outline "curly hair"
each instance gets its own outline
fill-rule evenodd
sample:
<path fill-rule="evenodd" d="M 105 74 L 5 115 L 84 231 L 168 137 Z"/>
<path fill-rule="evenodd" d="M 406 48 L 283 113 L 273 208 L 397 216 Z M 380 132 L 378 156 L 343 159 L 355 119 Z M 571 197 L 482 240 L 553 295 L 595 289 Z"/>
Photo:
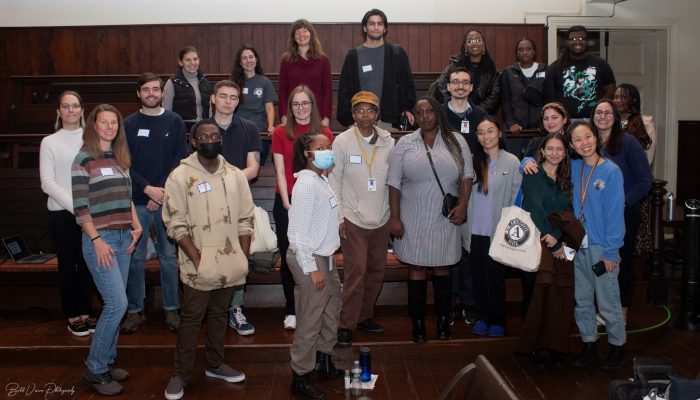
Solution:
<path fill-rule="evenodd" d="M 307 168 L 308 160 L 306 156 L 306 151 L 309 151 L 310 147 L 310 143 L 315 136 L 321 134 L 319 131 L 309 131 L 300 136 L 295 140 L 293 148 L 292 165 L 292 169 L 294 173 L 296 173 L 302 170 Z"/>
<path fill-rule="evenodd" d="M 617 89 L 621 91 L 622 96 L 619 97 L 629 113 L 625 130 L 639 141 L 643 149 L 647 150 L 651 147 L 652 141 L 644 125 L 641 115 L 641 97 L 637 88 L 631 84 L 624 83 L 619 85 Z"/>
<path fill-rule="evenodd" d="M 242 53 L 246 50 L 250 50 L 253 54 L 256 60 L 255 74 L 259 75 L 263 75 L 263 69 L 261 66 L 261 61 L 257 51 L 253 46 L 247 44 L 243 44 L 238 50 L 235 57 L 230 79 L 235 82 L 241 87 L 243 87 L 245 82 L 246 77 L 242 66 L 241 65 L 241 59 Z"/>

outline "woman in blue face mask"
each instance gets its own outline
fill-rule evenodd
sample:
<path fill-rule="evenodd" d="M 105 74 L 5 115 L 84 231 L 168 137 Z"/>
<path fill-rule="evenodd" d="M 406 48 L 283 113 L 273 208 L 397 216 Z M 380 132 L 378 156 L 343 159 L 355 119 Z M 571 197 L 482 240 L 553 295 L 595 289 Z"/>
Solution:
<path fill-rule="evenodd" d="M 331 142 L 325 135 L 310 131 L 298 138 L 294 144 L 292 164 L 297 180 L 293 190 L 294 201 L 289 210 L 289 223 L 288 230 L 289 248 L 286 254 L 286 260 L 295 282 L 294 292 L 297 326 L 290 351 L 293 374 L 292 393 L 302 398 L 324 398 L 322 393 L 310 382 L 310 374 L 314 372 L 324 377 L 337 378 L 342 376 L 332 363 L 330 354 L 336 344 L 341 306 L 340 280 L 334 264 L 333 254 L 340 247 L 338 201 L 330 186 L 325 171 L 334 165 L 335 157 L 330 148 Z"/>

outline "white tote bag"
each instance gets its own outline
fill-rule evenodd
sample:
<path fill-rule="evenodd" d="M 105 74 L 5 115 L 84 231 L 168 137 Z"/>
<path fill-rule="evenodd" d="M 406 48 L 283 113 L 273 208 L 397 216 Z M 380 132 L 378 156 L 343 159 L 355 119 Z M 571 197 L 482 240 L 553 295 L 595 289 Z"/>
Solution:
<path fill-rule="evenodd" d="M 496 261 L 502 264 L 529 272 L 537 271 L 540 261 L 541 255 L 540 232 L 531 219 L 530 213 L 516 206 L 502 208 L 502 213 L 493 239 L 490 246 L 489 252 L 489 256 Z"/>
<path fill-rule="evenodd" d="M 276 252 L 278 247 L 276 236 L 271 227 L 268 214 L 265 210 L 257 206 L 255 208 L 254 234 L 250 246 L 250 254 L 261 252 Z"/>

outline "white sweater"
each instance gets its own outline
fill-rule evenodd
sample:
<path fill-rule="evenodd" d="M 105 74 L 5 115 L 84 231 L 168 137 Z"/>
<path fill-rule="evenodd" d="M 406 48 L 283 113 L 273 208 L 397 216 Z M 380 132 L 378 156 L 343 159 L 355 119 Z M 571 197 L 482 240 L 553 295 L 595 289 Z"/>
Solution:
<path fill-rule="evenodd" d="M 62 129 L 44 138 L 41 143 L 40 152 L 40 172 L 41 188 L 48 196 L 47 206 L 50 211 L 56 211 L 67 210 L 73 213 L 73 206 L 71 172 L 71 166 L 83 143 L 82 137 L 83 129 L 79 128 L 78 130 L 70 131 Z"/>

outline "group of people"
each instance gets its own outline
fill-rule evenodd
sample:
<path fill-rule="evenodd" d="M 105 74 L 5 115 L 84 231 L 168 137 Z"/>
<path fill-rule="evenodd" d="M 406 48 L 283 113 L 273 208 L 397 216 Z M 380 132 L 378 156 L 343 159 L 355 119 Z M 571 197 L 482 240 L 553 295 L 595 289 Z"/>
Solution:
<path fill-rule="evenodd" d="M 79 94 L 69 90 L 58 97 L 56 133 L 45 138 L 41 147 L 41 187 L 49 195 L 50 225 L 58 253 L 62 303 L 70 333 L 80 336 L 94 334 L 83 380 L 100 395 L 118 395 L 129 372 L 115 366 L 118 333 L 134 333 L 143 322 L 145 287 L 144 265 L 152 238 L 159 259 L 165 324 L 177 335 L 174 372 L 164 391 L 166 399 L 182 399 L 195 360 L 197 339 L 202 322 L 206 321 L 206 375 L 230 382 L 245 381 L 245 374 L 224 363 L 224 337 L 228 324 L 242 336 L 255 333 L 243 310 L 247 258 L 254 233 L 254 205 L 249 186 L 271 149 L 277 181 L 273 212 L 281 260 L 280 272 L 285 300 L 283 327 L 295 331 L 291 350 L 292 392 L 305 400 L 326 398 L 310 379 L 312 374 L 333 379 L 342 376 L 331 361 L 334 346 L 350 347 L 355 329 L 381 335 L 385 328 L 374 320 L 374 309 L 383 281 L 390 238 L 397 258 L 408 265 L 408 304 L 414 343 L 426 342 L 427 280 L 433 280 L 437 340 L 449 340 L 457 311 L 475 334 L 501 338 L 506 331 L 504 267 L 487 255 L 502 211 L 520 198 L 542 234 L 543 255 L 538 273 L 523 273 L 524 321 L 516 351 L 528 354 L 533 364 L 544 367 L 548 353 L 555 368 L 563 366 L 572 319 L 577 323 L 585 349 L 573 362 L 583 366 L 597 359 L 596 304 L 609 336 L 610 352 L 602 364 L 605 369 L 619 368 L 624 361 L 625 321 L 634 286 L 633 257 L 649 191 L 655 138 L 651 118 L 641 116 L 639 93 L 633 85 L 616 86 L 612 70 L 605 61 L 586 52 L 586 28 L 571 27 L 562 56 L 549 66 L 535 62 L 535 43 L 526 37 L 516 42 L 516 62 L 499 74 L 478 29 L 466 32 L 460 50 L 424 97 L 417 99 L 407 55 L 399 45 L 386 43 L 387 16 L 375 8 L 362 17 L 362 44 L 347 52 L 338 87 L 337 120 L 348 129 L 334 137 L 328 126 L 331 116 L 330 64 L 312 25 L 306 19 L 293 22 L 280 66 L 279 93 L 263 74 L 256 48 L 244 44 L 237 53 L 231 77 L 212 86 L 200 69 L 197 49 L 187 45 L 179 53 L 180 70 L 164 84 L 157 74 L 143 73 L 135 86 L 141 109 L 125 119 L 113 105 L 99 105 L 84 119 L 84 104 Z M 529 144 L 523 161 L 505 150 L 505 134 L 536 128 L 543 133 Z M 105 302 L 98 320 L 90 315 L 93 282 Z M 345 259 L 342 286 L 332 256 L 341 247 Z M 390 132 L 418 128 L 395 141 Z M 281 124 L 275 127 L 274 103 L 277 99 Z M 592 267 L 600 262 L 604 271 L 597 276 Z M 493 115 L 500 107 L 505 124 Z M 271 135 L 270 146 L 260 136 Z"/>

